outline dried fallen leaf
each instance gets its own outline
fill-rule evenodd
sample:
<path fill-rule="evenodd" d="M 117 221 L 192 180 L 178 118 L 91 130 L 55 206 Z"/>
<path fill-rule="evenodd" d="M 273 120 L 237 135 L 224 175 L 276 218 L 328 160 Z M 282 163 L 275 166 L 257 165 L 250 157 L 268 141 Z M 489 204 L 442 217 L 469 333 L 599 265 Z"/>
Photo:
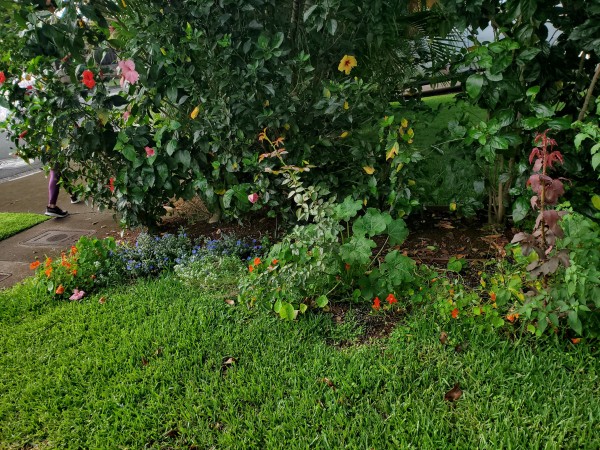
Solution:
<path fill-rule="evenodd" d="M 468 346 L 468 342 L 464 342 L 460 344 L 457 344 L 454 349 L 457 353 L 461 353 L 466 350 Z"/>
<path fill-rule="evenodd" d="M 336 389 L 336 387 L 333 382 L 329 379 L 325 377 L 320 380 L 335 391 Z"/>
<path fill-rule="evenodd" d="M 463 392 L 460 388 L 459 383 L 456 383 L 452 389 L 445 393 L 444 400 L 452 402 L 456 401 L 461 397 Z"/>
<path fill-rule="evenodd" d="M 443 331 L 442 331 L 439 339 L 442 345 L 446 345 L 448 341 L 448 336 L 447 332 Z"/>
<path fill-rule="evenodd" d="M 144 358 L 143 356 L 141 361 L 143 366 L 147 366 L 149 362 L 145 357 Z"/>
<path fill-rule="evenodd" d="M 235 305 L 235 301 L 231 299 L 227 299 L 225 300 L 224 300 L 226 304 L 231 305 L 229 306 L 233 306 Z"/>
<path fill-rule="evenodd" d="M 99 304 L 105 304 L 107 299 L 105 298 L 107 297 L 102 296 L 104 297 L 100 297 L 99 300 Z"/>
<path fill-rule="evenodd" d="M 164 348 L 161 347 L 157 348 L 157 349 L 154 354 L 156 355 L 154 356 L 161 356 L 163 353 L 163 349 Z"/>
<path fill-rule="evenodd" d="M 223 367 L 228 366 L 234 365 L 237 361 L 237 359 L 233 357 L 224 357 L 223 360 L 222 365 Z"/>
<path fill-rule="evenodd" d="M 450 222 L 446 221 L 440 221 L 436 226 L 441 228 L 448 229 L 453 229 L 455 228 Z"/>

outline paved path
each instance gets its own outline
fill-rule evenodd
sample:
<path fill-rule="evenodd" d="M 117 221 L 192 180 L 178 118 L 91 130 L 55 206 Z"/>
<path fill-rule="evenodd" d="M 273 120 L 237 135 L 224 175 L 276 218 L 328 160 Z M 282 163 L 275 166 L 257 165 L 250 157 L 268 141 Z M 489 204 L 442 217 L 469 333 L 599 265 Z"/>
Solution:
<path fill-rule="evenodd" d="M 69 211 L 70 215 L 61 219 L 51 219 L 0 242 L 0 289 L 12 286 L 31 274 L 29 264 L 37 257 L 41 259 L 46 255 L 51 256 L 59 255 L 61 251 L 69 249 L 81 236 L 86 235 L 101 237 L 120 235 L 120 228 L 113 218 L 111 211 L 101 212 L 83 203 L 71 205 L 68 194 L 62 189 L 57 203 L 61 208 Z M 47 180 L 43 172 L 37 170 L 34 174 L 14 180 L 0 183 L 0 212 L 26 212 L 44 214 L 48 195 Z"/>

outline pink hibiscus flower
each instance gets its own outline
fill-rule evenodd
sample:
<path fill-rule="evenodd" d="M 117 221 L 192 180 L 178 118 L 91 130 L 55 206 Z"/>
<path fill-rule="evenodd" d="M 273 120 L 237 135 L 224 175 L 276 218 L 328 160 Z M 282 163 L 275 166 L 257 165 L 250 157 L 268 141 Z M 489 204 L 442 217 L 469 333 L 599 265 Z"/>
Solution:
<path fill-rule="evenodd" d="M 118 61 L 119 68 L 121 71 L 121 77 L 120 84 L 123 89 L 123 87 L 125 82 L 128 82 L 133 85 L 137 82 L 139 78 L 139 74 L 135 69 L 135 63 L 131 60 Z"/>

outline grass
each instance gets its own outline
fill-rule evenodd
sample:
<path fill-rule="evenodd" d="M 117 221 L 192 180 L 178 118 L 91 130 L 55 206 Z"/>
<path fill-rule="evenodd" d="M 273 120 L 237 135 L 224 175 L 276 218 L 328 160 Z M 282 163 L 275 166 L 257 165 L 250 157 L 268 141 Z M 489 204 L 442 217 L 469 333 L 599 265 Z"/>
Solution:
<path fill-rule="evenodd" d="M 32 227 L 50 218 L 49 217 L 42 215 L 30 213 L 0 213 L 0 240 L 2 240 L 12 236 L 22 231 Z"/>
<path fill-rule="evenodd" d="M 599 367 L 596 348 L 562 342 L 511 340 L 462 328 L 456 320 L 446 330 L 454 342 L 469 341 L 468 350 L 459 354 L 450 346 L 442 346 L 438 340 L 440 329 L 429 312 L 417 310 L 386 339 L 342 349 L 330 344 L 345 339 L 354 339 L 361 331 L 355 320 L 336 326 L 327 315 L 310 315 L 295 323 L 284 322 L 264 311 L 235 307 L 167 277 L 105 292 L 106 304 L 100 304 L 97 296 L 81 302 L 48 302 L 26 284 L 0 293 L 0 448 L 53 447 L 86 448 L 409 448 L 600 448 Z M 443 401 L 444 393 L 459 381 L 465 392 L 455 405 Z M 222 365 L 231 357 L 236 363 Z"/>

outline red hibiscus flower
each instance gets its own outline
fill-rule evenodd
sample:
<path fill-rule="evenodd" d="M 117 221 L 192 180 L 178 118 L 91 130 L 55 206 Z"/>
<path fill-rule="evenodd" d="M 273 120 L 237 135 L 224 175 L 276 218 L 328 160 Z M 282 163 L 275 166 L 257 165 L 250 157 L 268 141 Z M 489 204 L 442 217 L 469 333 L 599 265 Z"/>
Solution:
<path fill-rule="evenodd" d="M 83 74 L 83 78 L 82 81 L 84 85 L 90 89 L 94 87 L 96 83 L 94 79 L 94 73 L 89 70 L 84 70 Z"/>
<path fill-rule="evenodd" d="M 114 193 L 115 189 L 114 182 L 115 181 L 114 177 L 111 177 L 109 180 L 109 184 L 108 186 L 111 193 Z"/>
<path fill-rule="evenodd" d="M 1 85 L 6 81 L 6 77 L 3 71 L 0 71 L 0 85 Z"/>
<path fill-rule="evenodd" d="M 145 149 L 147 156 L 147 157 L 151 157 L 155 155 L 155 150 L 152 148 L 148 146 L 146 146 Z"/>

